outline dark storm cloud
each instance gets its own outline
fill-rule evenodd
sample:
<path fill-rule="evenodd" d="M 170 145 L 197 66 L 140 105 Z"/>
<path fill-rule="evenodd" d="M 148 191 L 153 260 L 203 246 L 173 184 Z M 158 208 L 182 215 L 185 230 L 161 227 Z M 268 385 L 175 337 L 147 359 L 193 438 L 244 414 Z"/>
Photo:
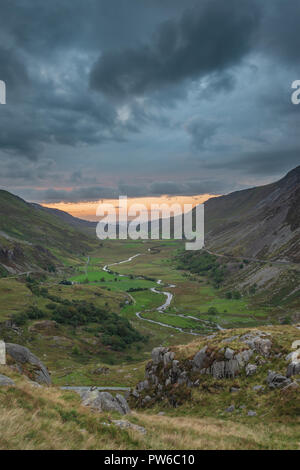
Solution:
<path fill-rule="evenodd" d="M 7 90 L 9 93 L 8 99 L 13 99 L 14 95 L 18 90 L 23 89 L 23 91 L 28 84 L 28 75 L 26 66 L 23 62 L 22 58 L 18 56 L 15 50 L 7 47 L 0 46 L 0 52 L 1 78 L 8 86 Z"/>
<path fill-rule="evenodd" d="M 182 194 L 186 190 L 183 184 L 182 183 L 167 181 L 169 182 L 156 182 L 151 184 L 150 189 L 150 194 L 154 195 L 165 194 L 171 195 Z"/>
<path fill-rule="evenodd" d="M 26 186 L 28 198 L 50 202 L 92 200 L 124 193 L 130 196 L 228 191 L 252 176 L 257 182 L 286 171 L 299 163 L 298 147 L 300 119 L 300 107 L 290 105 L 291 82 L 299 77 L 299 61 L 300 39 L 298 23 L 300 15 L 300 0 L 89 0 L 54 0 L 47 2 L 36 0 L 1 0 L 0 19 L 0 78 L 7 84 L 7 105 L 0 107 L 0 184 L 23 191 Z M 71 191 L 50 189 L 51 187 L 75 188 Z"/>
<path fill-rule="evenodd" d="M 192 144 L 194 148 L 199 150 L 204 148 L 206 143 L 216 134 L 217 130 L 220 125 L 218 122 L 212 122 L 199 118 L 201 119 L 197 118 L 192 120 L 188 123 L 187 123 L 185 127 L 187 132 L 191 137 L 192 141 Z"/>
<path fill-rule="evenodd" d="M 284 63 L 289 64 L 299 64 L 300 39 L 299 30 L 300 6 L 299 0 L 289 0 L 285 1 L 279 0 L 266 0 L 263 19 L 259 35 L 259 47 L 262 52 L 275 57 Z"/>
<path fill-rule="evenodd" d="M 160 182 L 152 183 L 149 188 L 150 192 L 146 195 L 158 195 L 162 194 L 169 195 L 193 195 L 209 193 L 213 193 L 220 194 L 229 190 L 232 186 L 232 182 L 220 181 L 219 179 L 209 180 L 204 179 L 200 179 L 196 181 L 190 180 L 192 181 L 176 182 L 177 181 Z"/>
<path fill-rule="evenodd" d="M 78 188 L 71 190 L 58 190 L 49 188 L 45 190 L 36 190 L 26 189 L 22 191 L 22 195 L 28 200 L 32 201 L 36 201 L 52 203 L 67 202 L 84 202 L 95 201 L 99 200 L 103 198 L 114 198 L 118 197 L 117 191 L 113 188 L 102 186 L 97 186 L 95 187 L 88 187 Z"/>
<path fill-rule="evenodd" d="M 138 185 L 122 183 L 119 183 L 118 188 L 118 194 L 123 195 L 125 195 L 129 197 L 135 197 L 144 196 L 145 194 L 145 185 Z M 146 188 L 146 192 L 147 194 L 147 190 Z"/>
<path fill-rule="evenodd" d="M 236 84 L 236 80 L 234 76 L 227 72 L 222 73 L 224 74 L 216 74 L 215 76 L 211 76 L 208 82 L 199 93 L 199 99 L 205 99 L 210 100 L 214 98 L 219 93 L 225 92 L 228 93 L 234 90 Z"/>
<path fill-rule="evenodd" d="M 100 56 L 91 73 L 91 87 L 100 91 L 107 95 L 119 98 L 138 95 L 163 87 L 189 79 L 197 78 L 217 71 L 221 72 L 227 68 L 240 62 L 243 57 L 251 50 L 253 36 L 259 25 L 259 11 L 255 2 L 248 0 L 244 0 L 241 7 L 241 0 L 205 0 L 195 8 L 185 12 L 179 21 L 167 21 L 161 25 L 154 36 L 152 43 L 143 45 L 137 47 L 105 52 Z"/>

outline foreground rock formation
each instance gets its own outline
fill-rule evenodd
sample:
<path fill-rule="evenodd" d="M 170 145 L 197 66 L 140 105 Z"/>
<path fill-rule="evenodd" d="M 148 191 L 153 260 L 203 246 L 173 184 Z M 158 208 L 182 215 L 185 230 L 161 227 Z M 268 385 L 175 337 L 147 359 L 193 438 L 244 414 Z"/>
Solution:
<path fill-rule="evenodd" d="M 12 368 L 16 369 L 20 373 L 26 375 L 30 380 L 39 384 L 46 385 L 51 385 L 51 378 L 48 370 L 46 366 L 27 348 L 17 344 L 9 343 L 5 343 L 5 360 L 6 364 Z"/>
<path fill-rule="evenodd" d="M 109 392 L 102 392 L 96 389 L 91 389 L 86 391 L 81 394 L 82 404 L 91 408 L 99 412 L 106 411 L 114 411 L 118 412 L 123 415 L 131 412 L 126 400 L 123 395 L 117 393 L 114 398 Z"/>
<path fill-rule="evenodd" d="M 209 376 L 215 380 L 232 379 L 239 377 L 245 377 L 249 380 L 257 375 L 264 366 L 264 370 L 268 364 L 273 367 L 274 360 L 278 362 L 284 360 L 284 353 L 280 351 L 270 332 L 258 330 L 253 330 L 248 332 L 230 337 L 221 336 L 208 338 L 207 343 L 191 356 L 184 357 L 176 352 L 164 347 L 155 348 L 152 352 L 152 360 L 146 365 L 145 380 L 139 383 L 131 393 L 131 401 L 138 407 L 145 407 L 161 400 L 167 400 L 173 407 L 181 404 L 191 396 L 191 389 L 206 381 L 205 377 Z M 292 376 L 300 374 L 300 358 L 290 362 L 291 354 L 286 357 L 288 363 L 285 374 L 270 370 L 263 380 L 267 386 L 255 385 L 252 389 L 257 392 L 267 389 L 279 388 L 284 390 L 291 387 L 295 389 L 299 387 L 297 380 L 293 380 Z M 231 387 L 231 393 L 239 392 L 239 387 Z"/>

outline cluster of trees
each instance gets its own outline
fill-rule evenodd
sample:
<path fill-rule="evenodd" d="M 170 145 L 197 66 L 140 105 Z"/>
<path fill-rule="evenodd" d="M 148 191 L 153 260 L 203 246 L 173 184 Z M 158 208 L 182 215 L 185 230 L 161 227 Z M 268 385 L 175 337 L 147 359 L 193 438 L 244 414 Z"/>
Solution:
<path fill-rule="evenodd" d="M 187 269 L 195 274 L 202 275 L 206 275 L 212 282 L 215 288 L 216 286 L 218 289 L 224 280 L 226 271 L 226 267 L 222 265 L 217 261 L 217 257 L 206 252 L 188 251 L 179 254 L 177 258 L 178 262 L 177 269 Z"/>
<path fill-rule="evenodd" d="M 38 281 L 28 277 L 27 282 L 27 287 L 37 296 L 42 296 L 50 300 L 44 311 L 35 306 L 31 306 L 25 311 L 17 314 L 13 316 L 13 321 L 19 326 L 26 324 L 27 321 L 48 318 L 58 323 L 75 327 L 82 326 L 90 324 L 94 333 L 101 337 L 101 343 L 108 346 L 117 351 L 125 350 L 130 344 L 148 340 L 135 329 L 134 329 L 128 320 L 112 312 L 107 308 L 99 308 L 90 302 L 84 301 L 63 299 L 57 296 L 50 295 L 47 289 L 40 287 Z"/>
<path fill-rule="evenodd" d="M 233 299 L 237 300 L 241 299 L 241 293 L 238 291 L 232 291 L 234 292 L 229 291 L 225 293 L 225 297 L 228 299 Z"/>
<path fill-rule="evenodd" d="M 26 285 L 29 290 L 35 295 L 38 296 L 47 297 L 48 295 L 48 291 L 45 287 L 41 287 L 39 286 L 39 282 L 35 279 L 29 276 L 26 280 Z"/>
<path fill-rule="evenodd" d="M 26 311 L 15 314 L 12 318 L 15 324 L 19 326 L 24 325 L 29 320 L 33 320 L 45 318 L 47 315 L 46 313 L 35 306 L 30 306 Z"/>
<path fill-rule="evenodd" d="M 124 350 L 129 345 L 135 342 L 144 341 L 145 339 L 138 331 L 133 328 L 127 319 L 123 318 L 116 314 L 100 308 L 91 303 L 84 301 L 78 301 L 66 302 L 64 300 L 64 304 L 48 304 L 47 306 L 52 312 L 51 318 L 58 323 L 74 326 L 80 326 L 96 322 L 98 334 L 101 333 L 101 342 L 105 345 L 109 345 L 115 350 Z"/>
<path fill-rule="evenodd" d="M 133 288 L 135 287 L 130 287 L 132 288 L 127 289 L 127 292 L 135 292 L 148 290 L 148 288 L 139 287 Z"/>

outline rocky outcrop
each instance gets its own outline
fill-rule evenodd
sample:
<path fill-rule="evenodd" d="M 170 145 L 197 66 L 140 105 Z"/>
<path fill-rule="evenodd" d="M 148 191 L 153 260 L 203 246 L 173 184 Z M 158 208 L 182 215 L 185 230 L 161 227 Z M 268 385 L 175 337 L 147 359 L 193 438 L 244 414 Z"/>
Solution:
<path fill-rule="evenodd" d="M 8 377 L 4 375 L 0 374 L 0 387 L 7 386 L 15 386 L 15 382 L 11 379 Z"/>
<path fill-rule="evenodd" d="M 246 334 L 241 337 L 240 340 L 241 341 L 248 345 L 251 350 L 255 351 L 265 357 L 267 357 L 270 355 L 272 346 L 272 342 L 269 335 L 267 333 L 257 330 L 257 331 Z"/>
<path fill-rule="evenodd" d="M 269 388 L 273 389 L 278 388 L 283 388 L 291 384 L 292 380 L 283 375 L 273 371 L 269 371 L 266 381 L 269 387 Z"/>
<path fill-rule="evenodd" d="M 88 390 L 82 394 L 82 404 L 100 412 L 109 411 L 114 411 L 118 412 L 123 415 L 131 412 L 126 400 L 123 395 L 117 394 L 114 398 L 110 393 L 106 392 L 101 392 L 96 389 L 92 390 Z"/>
<path fill-rule="evenodd" d="M 224 348 L 219 351 L 207 345 L 195 354 L 193 358 L 180 361 L 175 358 L 175 354 L 167 348 L 161 346 L 152 350 L 152 360 L 146 365 L 145 380 L 139 382 L 131 394 L 133 398 L 138 405 L 143 407 L 151 404 L 155 401 L 165 399 L 170 402 L 173 406 L 177 406 L 182 400 L 190 395 L 190 388 L 199 386 L 199 377 L 205 374 L 210 375 L 216 379 L 234 378 L 245 366 L 254 352 L 250 349 L 246 349 L 241 351 L 235 351 L 229 348 Z"/>
<path fill-rule="evenodd" d="M 221 338 L 219 343 L 214 338 L 207 338 L 207 343 L 192 356 L 182 359 L 176 358 L 174 352 L 165 347 L 154 348 L 152 352 L 152 360 L 146 364 L 145 379 L 139 382 L 131 394 L 134 406 L 152 406 L 156 401 L 166 400 L 174 406 L 179 404 L 182 397 L 190 395 L 192 387 L 205 386 L 205 376 L 210 376 L 215 380 L 233 379 L 242 373 L 249 378 L 255 374 L 259 374 L 260 366 L 274 359 L 276 348 L 272 352 L 273 342 L 271 334 L 258 330 L 254 330 L 244 334 L 234 336 L 230 338 Z M 277 387 L 277 378 L 271 377 L 269 383 L 269 388 Z M 239 388 L 231 387 L 232 393 L 239 392 Z M 284 377 L 284 386 L 290 383 L 288 378 Z"/>
<path fill-rule="evenodd" d="M 193 371 L 199 372 L 201 374 L 211 374 L 215 379 L 234 378 L 239 372 L 248 362 L 253 354 L 253 350 L 245 350 L 236 352 L 230 348 L 222 349 L 218 351 L 212 350 L 207 346 L 205 346 L 195 355 L 192 361 L 193 365 Z"/>
<path fill-rule="evenodd" d="M 6 351 L 6 364 L 14 368 L 19 372 L 27 376 L 31 380 L 40 384 L 45 385 L 51 385 L 51 378 L 48 370 L 46 366 L 27 348 L 17 344 L 9 343 L 5 343 Z"/>

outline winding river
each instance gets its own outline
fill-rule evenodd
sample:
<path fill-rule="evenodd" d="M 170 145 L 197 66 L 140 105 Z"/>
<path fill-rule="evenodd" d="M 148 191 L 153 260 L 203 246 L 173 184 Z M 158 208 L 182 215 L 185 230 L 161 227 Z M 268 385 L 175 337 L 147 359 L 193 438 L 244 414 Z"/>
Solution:
<path fill-rule="evenodd" d="M 166 323 L 161 322 L 145 318 L 141 316 L 143 312 L 136 312 L 136 315 L 139 320 L 146 321 L 150 323 L 176 330 L 182 333 L 189 334 L 196 336 L 200 336 L 200 334 L 192 331 L 193 330 L 187 331 L 183 330 L 182 328 L 173 326 Z M 154 286 L 150 290 L 150 291 L 157 294 L 162 294 L 166 296 L 166 299 L 164 303 L 155 309 L 160 313 L 163 313 L 170 305 L 173 298 L 173 294 L 169 292 L 157 290 Z M 140 253 L 132 256 L 127 259 L 122 261 L 109 264 L 104 266 L 103 269 L 106 272 L 110 272 L 110 266 L 113 266 L 129 262 L 142 254 Z M 176 315 L 185 318 L 189 318 L 193 319 L 197 321 L 204 322 L 204 320 L 201 320 L 195 317 L 182 315 Z M 170 284 L 165 287 L 173 288 L 177 286 L 173 284 Z M 162 281 L 160 278 L 157 282 L 158 285 L 162 285 Z M 116 273 L 119 276 L 125 277 L 127 275 Z"/>

